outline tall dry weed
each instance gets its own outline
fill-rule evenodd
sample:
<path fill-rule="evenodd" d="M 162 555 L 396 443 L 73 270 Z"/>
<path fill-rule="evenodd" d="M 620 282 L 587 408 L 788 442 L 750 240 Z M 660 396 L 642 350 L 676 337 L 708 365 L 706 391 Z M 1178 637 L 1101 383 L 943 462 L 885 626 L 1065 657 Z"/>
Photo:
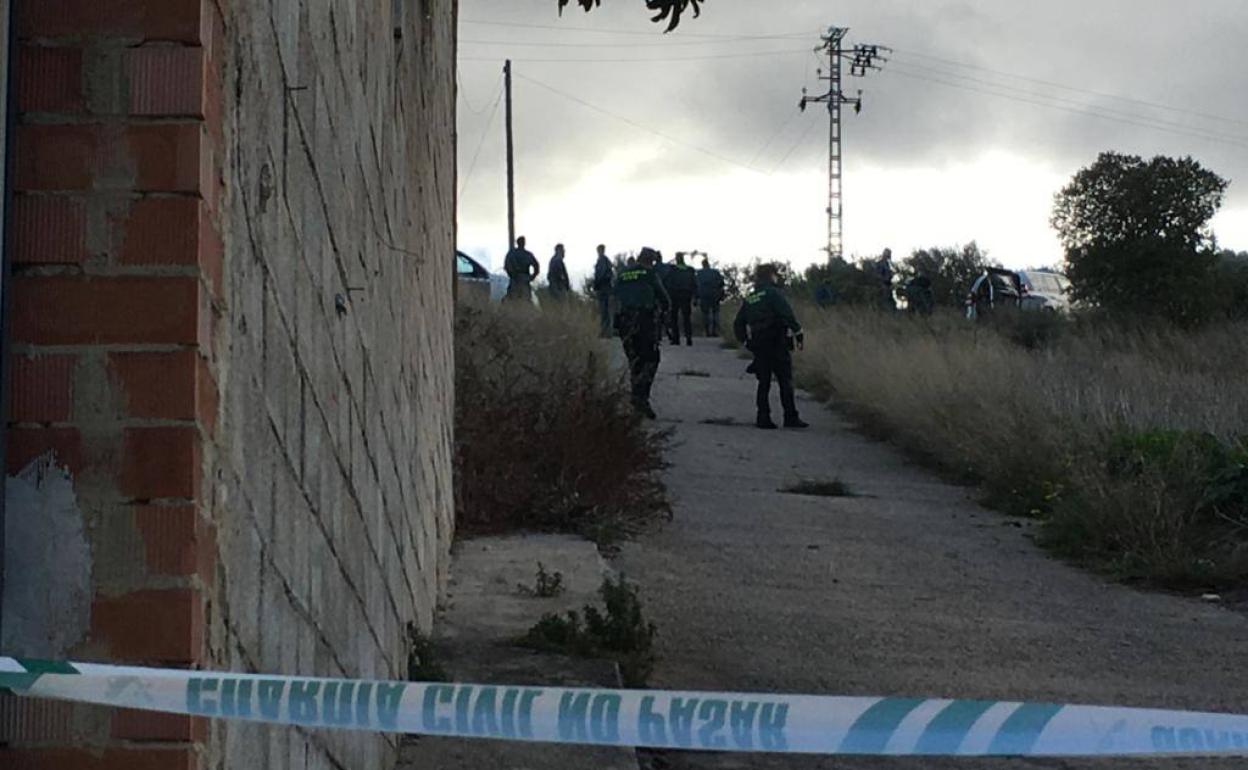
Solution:
<path fill-rule="evenodd" d="M 635 417 L 621 376 L 612 368 L 592 310 L 576 302 L 549 304 L 540 312 L 531 307 L 465 304 L 458 308 L 456 323 L 456 503 L 458 527 L 467 532 L 488 533 L 511 530 L 574 531 L 604 542 L 626 535 L 667 510 L 664 491 L 658 479 L 665 436 L 648 431 Z"/>
<path fill-rule="evenodd" d="M 1106 462 L 1114 437 L 1152 431 L 1175 431 L 1208 435 L 1230 446 L 1248 433 L 1248 326 L 1240 324 L 1188 333 L 1166 328 L 1070 321 L 1040 345 L 1023 345 L 1012 329 L 969 323 L 953 315 L 916 319 L 855 310 L 806 308 L 807 350 L 796 359 L 801 383 L 887 431 L 896 441 L 983 485 L 990 504 L 1011 513 L 1047 517 L 1050 540 L 1063 552 L 1121 572 L 1169 583 L 1238 580 L 1248 574 L 1218 539 L 1248 539 L 1244 531 L 1212 523 L 1200 513 L 1191 488 L 1176 480 L 1173 468 L 1164 478 L 1150 472 L 1133 478 L 1112 477 Z"/>

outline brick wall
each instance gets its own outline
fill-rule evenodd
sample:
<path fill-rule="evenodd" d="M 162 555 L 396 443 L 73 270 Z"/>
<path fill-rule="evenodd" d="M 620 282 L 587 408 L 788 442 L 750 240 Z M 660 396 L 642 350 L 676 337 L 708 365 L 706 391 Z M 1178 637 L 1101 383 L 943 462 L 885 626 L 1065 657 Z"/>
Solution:
<path fill-rule="evenodd" d="M 20 654 L 333 676 L 402 676 L 406 624 L 429 628 L 450 541 L 451 271 L 454 231 L 454 0 L 19 0 L 18 126 L 15 171 L 13 310 L 8 451 L 11 551 L 23 547 L 23 522 L 47 522 L 64 545 L 31 562 L 55 565 L 6 584 L 4 650 Z M 239 726 L 3 699 L 0 710 L 0 765 L 7 767 L 382 767 L 393 757 L 393 742 L 372 736 Z M 32 608 L 20 596 L 50 589 L 56 606 Z"/>

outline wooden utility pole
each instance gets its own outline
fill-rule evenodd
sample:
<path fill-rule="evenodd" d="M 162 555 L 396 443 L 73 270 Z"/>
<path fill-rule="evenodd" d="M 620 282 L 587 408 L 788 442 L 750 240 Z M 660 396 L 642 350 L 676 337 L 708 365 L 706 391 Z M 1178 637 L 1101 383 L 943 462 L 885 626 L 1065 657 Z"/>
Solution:
<path fill-rule="evenodd" d="M 515 246 L 516 233 L 515 228 L 514 154 L 512 116 L 512 77 L 511 60 L 507 59 L 505 63 L 504 71 L 505 81 L 505 122 L 506 144 L 507 188 L 508 220 L 508 251 Z"/>

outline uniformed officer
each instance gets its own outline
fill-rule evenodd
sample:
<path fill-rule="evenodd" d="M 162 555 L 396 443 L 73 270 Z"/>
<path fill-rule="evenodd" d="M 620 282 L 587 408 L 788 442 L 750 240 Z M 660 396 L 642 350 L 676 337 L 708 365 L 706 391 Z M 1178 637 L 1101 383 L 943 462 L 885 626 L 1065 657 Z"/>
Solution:
<path fill-rule="evenodd" d="M 692 304 L 697 288 L 697 279 L 695 269 L 685 262 L 685 252 L 676 252 L 675 264 L 671 265 L 662 280 L 672 302 L 672 311 L 670 315 L 668 333 L 672 345 L 680 345 L 683 324 L 683 335 L 687 345 L 692 347 Z"/>
<path fill-rule="evenodd" d="M 777 425 L 771 420 L 769 399 L 772 377 L 778 381 L 786 428 L 805 428 L 809 425 L 801 420 L 796 407 L 794 394 L 792 361 L 789 338 L 790 332 L 794 343 L 799 350 L 804 342 L 802 329 L 790 305 L 777 286 L 777 270 L 774 265 L 764 264 L 757 267 L 753 291 L 744 300 L 734 322 L 734 335 L 754 356 L 752 369 L 758 380 L 756 426 L 762 429 L 776 429 Z"/>
<path fill-rule="evenodd" d="M 643 248 L 638 258 L 638 264 L 620 271 L 616 276 L 615 295 L 617 307 L 616 328 L 621 338 L 630 369 L 633 405 L 639 412 L 652 420 L 657 416 L 650 405 L 650 394 L 660 360 L 659 339 L 662 313 L 670 308 L 670 301 L 662 283 L 653 270 L 657 254 L 653 249 Z"/>

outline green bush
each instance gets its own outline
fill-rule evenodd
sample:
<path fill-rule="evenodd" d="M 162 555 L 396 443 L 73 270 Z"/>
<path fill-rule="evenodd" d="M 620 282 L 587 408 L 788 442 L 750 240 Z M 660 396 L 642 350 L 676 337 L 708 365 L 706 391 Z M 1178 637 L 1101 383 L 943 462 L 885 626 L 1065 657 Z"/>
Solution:
<path fill-rule="evenodd" d="M 1046 541 L 1069 556 L 1104 563 L 1124 578 L 1146 580 L 1183 588 L 1214 588 L 1243 581 L 1248 575 L 1248 450 L 1241 441 L 1227 442 L 1207 433 L 1179 430 L 1122 431 L 1109 438 L 1103 463 L 1081 473 L 1079 498 L 1056 512 L 1046 527 Z"/>
<path fill-rule="evenodd" d="M 619 665 L 626 686 L 643 686 L 653 668 L 655 657 L 653 643 L 657 633 L 656 627 L 645 620 L 639 596 L 635 588 L 620 577 L 613 581 L 607 577 L 599 589 L 606 611 L 587 604 L 581 612 L 569 611 L 563 615 L 547 614 L 533 626 L 519 642 L 523 646 L 541 650 L 587 657 L 613 658 Z"/>
<path fill-rule="evenodd" d="M 820 397 L 832 400 L 875 434 L 895 442 L 952 475 L 981 484 L 987 504 L 1004 512 L 1043 519 L 1042 542 L 1067 557 L 1126 578 L 1182 589 L 1214 590 L 1248 583 L 1248 395 L 1248 358 L 1244 354 L 1245 325 L 1212 325 L 1193 332 L 1161 323 L 1129 324 L 1094 313 L 1060 321 L 1043 337 L 1007 323 L 972 324 L 940 313 L 926 320 L 839 308 L 824 312 L 804 307 L 798 311 L 807 328 L 807 348 L 795 358 L 799 382 Z"/>

